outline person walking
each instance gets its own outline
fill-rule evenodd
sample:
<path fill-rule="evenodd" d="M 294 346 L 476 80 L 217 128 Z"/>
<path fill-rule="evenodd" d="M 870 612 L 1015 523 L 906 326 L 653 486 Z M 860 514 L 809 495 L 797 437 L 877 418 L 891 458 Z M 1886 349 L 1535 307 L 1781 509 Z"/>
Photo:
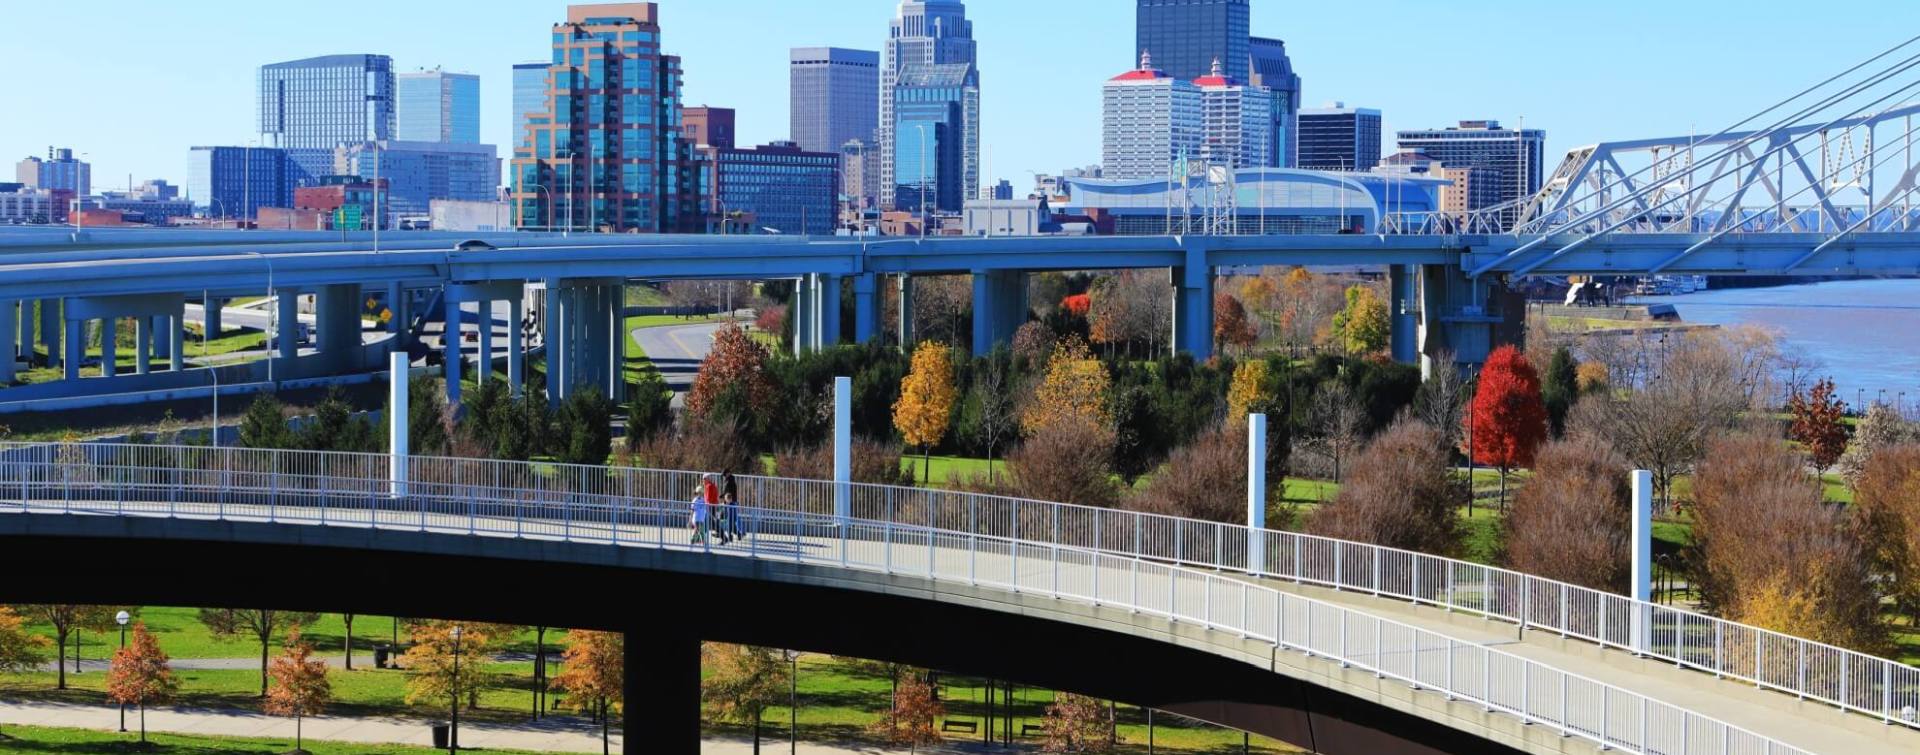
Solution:
<path fill-rule="evenodd" d="M 689 543 L 708 544 L 708 532 L 710 512 L 703 493 L 696 493 L 691 502 L 691 513 L 690 524 L 692 531 Z"/>
<path fill-rule="evenodd" d="M 721 496 L 726 511 L 728 531 L 731 539 L 743 539 L 746 534 L 739 501 L 737 480 L 730 468 L 722 473 Z"/>
<path fill-rule="evenodd" d="M 708 520 L 712 535 L 720 539 L 722 545 L 728 542 L 727 533 L 721 520 L 725 513 L 720 508 L 720 490 L 713 474 L 707 473 L 702 477 L 701 497 L 708 511 Z"/>

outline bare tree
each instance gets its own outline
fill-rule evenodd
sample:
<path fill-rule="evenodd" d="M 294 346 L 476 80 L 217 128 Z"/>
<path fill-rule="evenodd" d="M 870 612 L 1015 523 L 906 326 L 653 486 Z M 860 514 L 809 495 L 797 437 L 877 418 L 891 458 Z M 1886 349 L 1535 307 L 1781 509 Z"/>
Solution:
<path fill-rule="evenodd" d="M 1644 375 L 1639 389 L 1622 398 L 1595 396 L 1579 402 L 1569 414 L 1568 430 L 1591 432 L 1605 438 L 1635 466 L 1652 471 L 1661 501 L 1672 504 L 1672 479 L 1688 471 L 1704 452 L 1709 440 L 1737 424 L 1742 412 L 1752 406 L 1752 385 L 1742 383 L 1744 357 L 1711 333 L 1688 337 L 1686 347 L 1661 350 L 1655 371 Z"/>
<path fill-rule="evenodd" d="M 1310 436 L 1306 446 L 1328 462 L 1332 479 L 1337 482 L 1341 480 L 1343 462 L 1365 439 L 1365 429 L 1368 419 L 1365 409 L 1345 384 L 1336 380 L 1325 385 L 1314 396 L 1309 412 Z"/>
<path fill-rule="evenodd" d="M 1507 565 L 1519 571 L 1602 590 L 1624 594 L 1629 586 L 1630 507 L 1627 462 L 1597 436 L 1586 432 L 1547 444 L 1538 453 L 1531 478 L 1518 494 L 1503 525 Z"/>
<path fill-rule="evenodd" d="M 1467 383 L 1456 362 L 1456 354 L 1450 350 L 1443 350 L 1431 358 L 1432 367 L 1430 373 L 1420 386 L 1411 409 L 1413 416 L 1425 424 L 1441 431 L 1447 448 L 1461 446 L 1462 414 L 1468 398 Z"/>
<path fill-rule="evenodd" d="M 915 276 L 913 280 L 913 299 L 916 341 L 939 341 L 945 343 L 970 343 L 971 327 L 968 319 L 972 304 L 972 289 L 970 280 L 964 276 Z"/>
<path fill-rule="evenodd" d="M 1018 433 L 1019 429 L 1015 390 L 1010 385 L 1005 364 L 999 359 L 989 359 L 984 370 L 978 373 L 973 383 L 974 400 L 979 415 L 972 428 L 976 441 L 986 448 L 990 482 L 997 482 L 997 471 L 994 462 L 996 449 Z"/>
<path fill-rule="evenodd" d="M 1440 442 L 1440 432 L 1416 420 L 1401 420 L 1380 435 L 1361 452 L 1353 474 L 1328 505 L 1318 510 L 1307 520 L 1306 531 L 1317 535 L 1368 542 L 1384 546 L 1441 555 L 1456 553 L 1460 540 L 1460 524 L 1454 508 L 1465 499 L 1466 489 L 1450 475 L 1448 452 Z"/>

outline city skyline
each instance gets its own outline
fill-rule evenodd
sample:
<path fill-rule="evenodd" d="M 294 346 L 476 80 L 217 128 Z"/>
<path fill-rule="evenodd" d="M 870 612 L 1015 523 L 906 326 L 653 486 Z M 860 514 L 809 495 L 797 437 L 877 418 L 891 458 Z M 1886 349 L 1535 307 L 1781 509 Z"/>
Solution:
<path fill-rule="evenodd" d="M 1717 130 L 1770 103 L 1752 88 L 1691 85 L 1687 82 L 1721 82 L 1772 70 L 1823 70 L 1859 56 L 1853 45 L 1799 35 L 1735 11 L 1740 4 L 1716 0 L 1680 8 L 1634 0 L 1608 19 L 1635 19 L 1634 11 L 1659 12 L 1670 27 L 1711 20 L 1728 34 L 1754 42 L 1700 53 L 1625 54 L 1659 43 L 1626 20 L 1603 20 L 1579 37 L 1615 46 L 1604 67 L 1567 60 L 1567 29 L 1596 22 L 1571 9 L 1501 1 L 1433 17 L 1411 2 L 1383 2 L 1380 21 L 1358 31 L 1338 9 L 1303 7 L 1279 13 L 1265 0 L 1254 3 L 1252 34 L 1284 39 L 1305 82 L 1303 106 L 1339 99 L 1383 109 L 1387 131 L 1440 127 L 1461 119 L 1488 117 L 1548 130 L 1548 162 L 1579 143 Z M 89 155 L 100 190 L 153 178 L 184 181 L 189 146 L 254 141 L 254 85 L 261 65 L 308 56 L 366 53 L 392 56 L 396 73 L 440 66 L 482 77 L 481 142 L 511 146 L 511 65 L 544 55 L 544 33 L 565 3 L 460 8 L 470 34 L 438 39 L 406 31 L 444 16 L 451 5 L 428 3 L 400 7 L 345 0 L 331 17 L 298 18 L 227 2 L 208 2 L 189 12 L 131 3 L 110 4 L 122 22 L 98 30 L 90 46 L 52 39 L 21 39 L 18 53 L 68 75 L 14 80 L 9 89 L 44 106 L 44 118 L 0 123 L 0 151 L 10 162 L 60 144 Z M 1133 9 L 1096 15 L 992 0 L 975 0 L 967 5 L 979 41 L 981 76 L 997 83 L 982 90 L 983 183 L 1097 161 L 1100 149 L 1098 83 L 1135 59 Z M 663 0 L 663 22 L 686 61 L 687 102 L 739 109 L 744 143 L 763 143 L 788 137 L 787 54 L 794 45 L 829 45 L 872 49 L 882 44 L 893 0 L 847 2 L 824 14 L 769 0 L 704 3 Z M 73 82 L 109 78 L 123 65 L 88 51 L 128 48 L 155 33 L 171 39 L 169 63 L 196 72 L 196 82 L 126 89 L 108 97 Z M 1468 34 L 1498 35 L 1510 47 L 1476 65 L 1420 77 L 1379 53 L 1391 49 L 1417 59 L 1421 47 Z M 28 6 L 12 10 L 27 28 L 58 24 L 64 16 L 58 7 Z M 141 112 L 194 112 L 196 117 L 126 128 Z M 1592 96 L 1594 91 L 1632 91 L 1632 102 Z M 362 11 L 390 16 L 393 23 L 361 25 Z M 1903 4 L 1878 0 L 1885 13 L 1913 12 Z M 777 19 L 778 23 L 739 25 L 742 16 Z"/>

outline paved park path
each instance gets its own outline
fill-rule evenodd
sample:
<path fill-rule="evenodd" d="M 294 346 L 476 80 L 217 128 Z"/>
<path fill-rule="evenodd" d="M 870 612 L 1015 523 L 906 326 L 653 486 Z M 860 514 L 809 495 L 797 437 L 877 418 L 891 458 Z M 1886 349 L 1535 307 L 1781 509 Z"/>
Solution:
<path fill-rule="evenodd" d="M 579 719 L 549 720 L 544 722 L 513 725 L 462 723 L 460 737 L 463 748 L 564 753 L 598 753 L 603 749 L 598 728 Z M 293 721 L 249 711 L 227 709 L 157 708 L 146 711 L 147 731 L 180 734 L 269 738 L 292 743 Z M 355 718 L 320 716 L 303 721 L 306 740 L 377 744 L 432 745 L 430 725 L 439 721 L 398 717 Z M 116 731 L 119 725 L 119 711 L 114 707 L 38 702 L 0 702 L 0 724 Z M 887 754 L 907 752 L 859 745 L 800 743 L 797 752 L 809 755 Z M 750 740 L 734 737 L 708 737 L 700 752 L 718 755 L 736 755 L 753 751 Z M 764 752 L 784 752 L 786 743 L 763 740 Z M 921 748 L 921 753 L 963 753 L 971 749 Z M 621 736 L 616 729 L 611 738 L 614 752 L 621 748 Z M 129 711 L 129 726 L 137 731 L 137 712 Z"/>

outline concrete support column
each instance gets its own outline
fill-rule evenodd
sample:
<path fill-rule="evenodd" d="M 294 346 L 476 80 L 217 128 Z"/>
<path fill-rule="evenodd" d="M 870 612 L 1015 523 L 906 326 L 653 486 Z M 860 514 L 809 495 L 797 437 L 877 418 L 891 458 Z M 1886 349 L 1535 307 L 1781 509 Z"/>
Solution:
<path fill-rule="evenodd" d="M 897 327 L 898 345 L 903 349 L 910 348 L 914 341 L 914 288 L 912 275 L 903 273 L 896 279 L 898 310 L 896 314 L 898 320 Z"/>
<path fill-rule="evenodd" d="M 463 315 L 460 301 L 449 299 L 443 302 L 444 319 L 443 342 L 443 355 L 445 374 L 447 401 L 450 406 L 456 406 L 460 403 L 462 349 L 461 336 Z"/>
<path fill-rule="evenodd" d="M 100 320 L 99 330 L 102 342 L 101 355 L 101 376 L 110 378 L 117 376 L 117 334 L 118 318 L 108 317 Z"/>
<path fill-rule="evenodd" d="M 550 405 L 557 406 L 562 395 L 561 387 L 564 383 L 565 350 L 567 341 L 565 295 L 558 280 L 549 280 L 546 287 L 544 314 L 542 325 L 547 367 L 547 392 Z"/>
<path fill-rule="evenodd" d="M 359 285 L 324 285 L 316 295 L 316 316 L 318 348 L 333 364 L 340 365 L 347 355 L 358 352 L 361 346 L 362 323 L 360 313 L 362 308 Z"/>
<path fill-rule="evenodd" d="M 1187 352 L 1197 360 L 1206 360 L 1213 355 L 1213 270 L 1207 263 L 1205 249 L 1190 247 L 1187 251 L 1188 265 L 1172 269 L 1172 281 L 1174 289 L 1173 344 L 1175 353 Z"/>
<path fill-rule="evenodd" d="M 165 338 L 168 348 L 167 355 L 170 371 L 178 372 L 184 369 L 185 344 L 184 339 L 184 304 L 175 308 L 175 314 L 164 318 L 168 323 Z"/>
<path fill-rule="evenodd" d="M 623 719 L 622 752 L 628 755 L 648 753 L 695 753 L 701 750 L 701 696 L 700 639 L 670 621 L 651 621 L 645 627 L 627 630 L 624 645 L 626 655 L 623 666 L 625 700 Z"/>
<path fill-rule="evenodd" d="M 153 330 L 155 322 L 166 318 L 154 317 L 139 317 L 134 319 L 134 347 L 135 365 L 134 374 L 139 375 L 149 374 L 149 364 L 153 356 L 154 335 Z"/>
<path fill-rule="evenodd" d="M 841 276 L 822 273 L 819 277 L 819 304 L 820 308 L 818 348 L 825 348 L 839 344 L 841 340 Z"/>
<path fill-rule="evenodd" d="M 876 293 L 875 274 L 865 273 L 853 277 L 854 343 L 864 344 L 873 339 L 879 319 L 879 299 Z"/>
<path fill-rule="evenodd" d="M 0 335 L 4 335 L 5 341 L 4 345 L 0 345 L 0 386 L 10 385 L 15 377 L 15 365 L 20 352 L 18 346 L 20 342 L 20 320 L 18 313 L 21 303 L 14 301 L 0 301 Z"/>
<path fill-rule="evenodd" d="M 492 377 L 493 354 L 492 341 L 494 322 L 494 307 L 491 301 L 482 300 L 477 303 L 477 314 L 479 365 L 476 375 L 476 382 L 483 385 Z"/>
<path fill-rule="evenodd" d="M 226 299 L 209 295 L 202 299 L 203 317 L 203 331 L 207 339 L 217 339 L 221 336 L 222 328 L 222 310 Z"/>
<path fill-rule="evenodd" d="M 522 298 L 510 299 L 510 322 L 508 332 L 508 378 L 510 395 L 518 399 L 524 391 L 524 377 L 525 349 L 522 325 L 524 303 Z"/>
<path fill-rule="evenodd" d="M 385 297 L 385 307 L 391 315 L 386 325 L 389 332 L 398 335 L 405 331 L 405 319 L 403 315 L 403 300 L 406 295 L 405 289 L 397 282 L 387 285 Z"/>
<path fill-rule="evenodd" d="M 795 357 L 806 353 L 810 347 L 812 297 L 811 275 L 803 275 L 796 281 L 789 314 L 792 324 L 792 340 Z"/>
<path fill-rule="evenodd" d="M 627 393 L 627 385 L 625 369 L 627 358 L 627 346 L 629 337 L 624 316 L 625 286 L 621 281 L 607 286 L 608 295 L 609 337 L 610 358 L 609 365 L 609 398 L 616 402 L 624 401 Z"/>
<path fill-rule="evenodd" d="M 1390 353 L 1394 361 L 1404 364 L 1413 364 L 1419 359 L 1418 336 L 1419 326 L 1416 266 L 1395 264 L 1388 267 L 1390 299 L 1387 303 L 1390 322 Z"/>
<path fill-rule="evenodd" d="M 300 329 L 298 314 L 298 292 L 284 291 L 277 292 L 275 306 L 277 311 L 274 326 L 278 354 L 280 358 L 290 360 L 298 357 L 298 336 Z"/>
<path fill-rule="evenodd" d="M 172 340 L 166 336 L 169 316 L 165 315 L 154 315 L 156 316 L 136 318 L 136 332 L 141 324 L 147 326 L 147 336 L 149 352 L 153 358 L 169 358 L 172 354 Z"/>
<path fill-rule="evenodd" d="M 86 341 L 86 331 L 83 321 L 67 319 L 62 330 L 64 353 L 61 361 L 64 379 L 77 381 L 84 356 Z"/>
<path fill-rule="evenodd" d="M 1024 271 L 976 271 L 973 276 L 973 327 L 972 348 L 974 355 L 985 355 L 997 344 L 1010 344 L 1014 331 L 1025 321 L 1027 310 L 1025 276 Z"/>

